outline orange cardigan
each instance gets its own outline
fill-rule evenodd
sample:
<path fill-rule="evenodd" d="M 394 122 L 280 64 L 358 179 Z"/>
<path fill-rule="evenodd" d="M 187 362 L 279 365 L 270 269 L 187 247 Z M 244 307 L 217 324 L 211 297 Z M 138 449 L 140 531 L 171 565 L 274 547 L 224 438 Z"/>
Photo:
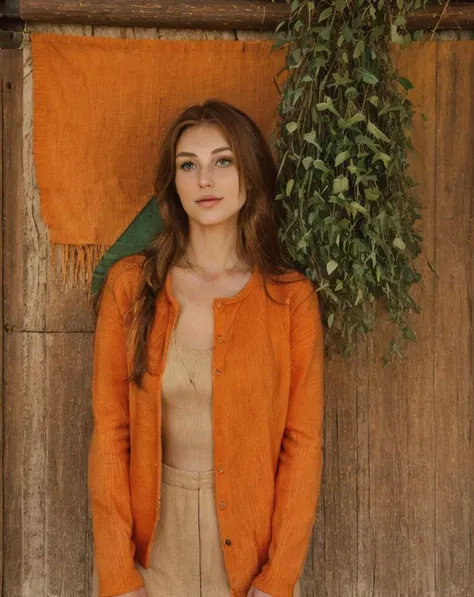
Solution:
<path fill-rule="evenodd" d="M 303 567 L 315 515 L 322 473 L 323 373 L 323 339 L 317 296 L 308 280 L 297 274 L 286 284 L 268 283 L 272 301 L 265 292 L 262 277 L 256 269 L 245 288 L 235 297 L 214 300 L 215 341 L 213 355 L 213 433 L 216 480 L 216 498 L 224 558 L 233 597 L 246 597 L 251 584 L 275 597 L 291 597 Z M 157 314 L 148 347 L 149 373 L 144 375 L 143 390 L 128 381 L 132 355 L 127 346 L 128 313 L 136 297 L 141 278 L 142 257 L 134 256 L 115 263 L 108 276 L 101 301 L 95 337 L 93 380 L 94 430 L 89 453 L 89 483 L 94 534 L 94 553 L 99 579 L 100 597 L 113 596 L 140 588 L 144 584 L 133 560 L 148 568 L 153 536 L 160 512 L 161 460 L 161 380 L 171 333 L 178 317 L 179 307 L 171 292 L 170 278 L 156 303 Z"/>

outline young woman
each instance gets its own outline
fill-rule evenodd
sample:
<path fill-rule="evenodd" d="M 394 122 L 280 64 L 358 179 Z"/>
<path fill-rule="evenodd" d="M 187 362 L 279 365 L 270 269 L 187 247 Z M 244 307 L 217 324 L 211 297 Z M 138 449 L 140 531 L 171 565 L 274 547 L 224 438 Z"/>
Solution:
<path fill-rule="evenodd" d="M 269 148 L 254 122 L 239 109 L 219 101 L 208 101 L 185 110 L 170 127 L 162 143 L 154 186 L 165 227 L 145 254 L 125 258 L 111 268 L 101 297 L 95 340 L 93 386 L 94 432 L 90 448 L 89 479 L 94 533 L 95 595 L 129 597 L 293 597 L 297 592 L 316 510 L 322 470 L 323 374 L 323 338 L 317 296 L 308 278 L 293 270 L 281 252 L 278 234 L 278 203 L 274 200 L 277 171 Z"/>

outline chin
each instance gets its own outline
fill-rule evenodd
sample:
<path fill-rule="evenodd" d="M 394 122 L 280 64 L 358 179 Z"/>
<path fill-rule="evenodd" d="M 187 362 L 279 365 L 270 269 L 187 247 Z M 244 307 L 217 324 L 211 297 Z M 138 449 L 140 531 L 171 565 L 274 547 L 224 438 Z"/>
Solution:
<path fill-rule="evenodd" d="M 225 224 L 232 224 L 237 222 L 237 218 L 238 214 L 210 214 L 201 214 L 195 217 L 191 216 L 190 220 L 191 219 L 197 224 L 204 227 L 208 227 L 220 225 Z"/>

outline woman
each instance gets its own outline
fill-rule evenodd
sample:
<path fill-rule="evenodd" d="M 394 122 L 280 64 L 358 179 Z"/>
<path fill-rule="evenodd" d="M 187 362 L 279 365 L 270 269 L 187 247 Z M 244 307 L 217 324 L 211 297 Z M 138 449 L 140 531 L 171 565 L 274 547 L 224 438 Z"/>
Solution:
<path fill-rule="evenodd" d="M 146 254 L 125 258 L 111 268 L 101 298 L 95 340 L 93 390 L 94 432 L 90 448 L 89 477 L 94 533 L 94 557 L 97 569 L 96 595 L 126 597 L 292 597 L 297 591 L 316 510 L 322 467 L 323 371 L 323 338 L 316 294 L 309 280 L 288 266 L 278 242 L 278 204 L 274 199 L 277 172 L 270 149 L 253 121 L 239 110 L 223 102 L 211 101 L 186 109 L 171 126 L 162 143 L 154 186 L 165 227 Z"/>

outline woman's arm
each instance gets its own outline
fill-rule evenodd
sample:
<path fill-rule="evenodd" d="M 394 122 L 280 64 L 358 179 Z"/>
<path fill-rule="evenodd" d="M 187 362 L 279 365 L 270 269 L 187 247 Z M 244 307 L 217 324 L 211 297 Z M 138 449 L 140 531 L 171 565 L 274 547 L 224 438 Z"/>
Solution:
<path fill-rule="evenodd" d="M 317 296 L 310 282 L 306 281 L 299 284 L 290 304 L 291 385 L 287 418 L 280 456 L 275 489 L 275 504 L 272 526 L 272 539 L 269 552 L 269 560 L 251 585 L 274 597 L 293 597 L 293 592 L 303 567 L 317 506 L 322 473 L 322 438 L 324 393 L 323 388 L 323 369 L 324 343 Z"/>
<path fill-rule="evenodd" d="M 135 545 L 132 540 L 132 518 L 130 502 L 129 477 L 130 432 L 129 425 L 129 391 L 125 336 L 123 317 L 131 304 L 130 293 L 124 282 L 123 265 L 111 269 L 103 291 L 95 335 L 92 397 L 94 421 L 94 429 L 89 454 L 89 484 L 94 535 L 94 554 L 99 580 L 99 595 L 103 597 L 120 595 L 143 587 L 143 581 L 134 564 Z"/>

